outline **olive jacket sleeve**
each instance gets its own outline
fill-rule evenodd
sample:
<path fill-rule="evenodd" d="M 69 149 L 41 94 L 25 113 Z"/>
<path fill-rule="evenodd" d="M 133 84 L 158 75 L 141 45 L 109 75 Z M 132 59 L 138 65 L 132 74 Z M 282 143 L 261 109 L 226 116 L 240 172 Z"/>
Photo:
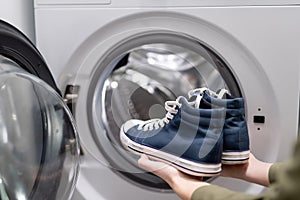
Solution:
<path fill-rule="evenodd" d="M 300 141 L 299 139 L 295 147 L 295 150 L 290 161 L 286 163 L 277 163 L 272 165 L 269 171 L 269 177 L 270 185 L 267 191 L 261 194 L 257 195 L 253 195 L 236 192 L 217 186 L 213 185 L 205 186 L 196 189 L 192 195 L 192 200 L 255 200 L 300 200 Z"/>

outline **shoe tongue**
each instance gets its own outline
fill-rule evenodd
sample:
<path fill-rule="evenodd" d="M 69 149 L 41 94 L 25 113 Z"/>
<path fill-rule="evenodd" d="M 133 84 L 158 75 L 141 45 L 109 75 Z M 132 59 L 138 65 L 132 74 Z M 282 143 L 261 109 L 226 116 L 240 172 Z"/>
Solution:
<path fill-rule="evenodd" d="M 187 101 L 187 99 L 183 96 L 179 96 L 179 98 L 178 96 L 176 100 L 177 102 L 183 104 L 181 103 L 186 103 Z"/>

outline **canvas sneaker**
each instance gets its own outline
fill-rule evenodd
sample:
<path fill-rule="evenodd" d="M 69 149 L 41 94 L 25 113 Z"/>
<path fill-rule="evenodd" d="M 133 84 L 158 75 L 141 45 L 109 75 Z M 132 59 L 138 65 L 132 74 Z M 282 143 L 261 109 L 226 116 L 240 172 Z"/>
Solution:
<path fill-rule="evenodd" d="M 248 162 L 250 152 L 249 143 L 249 138 L 247 124 L 245 117 L 244 100 L 243 98 L 233 98 L 226 89 L 223 89 L 218 92 L 217 93 L 207 88 L 197 88 L 199 89 L 192 90 L 188 92 L 189 97 L 191 100 L 194 99 L 200 108 L 204 109 L 225 108 L 226 110 L 226 117 L 224 125 L 223 134 L 223 141 L 222 164 L 240 164 Z"/>
<path fill-rule="evenodd" d="M 138 154 L 145 154 L 151 157 L 173 165 L 178 169 L 188 174 L 196 176 L 213 176 L 218 175 L 221 171 L 221 161 L 223 142 L 223 128 L 225 116 L 225 108 L 204 109 L 198 108 L 196 102 L 188 102 L 185 97 L 180 96 L 174 101 L 169 101 L 165 102 L 165 108 L 167 112 L 166 116 L 162 119 L 154 119 L 145 121 L 134 119 L 130 120 L 123 124 L 120 130 L 120 139 L 123 146 L 129 151 Z"/>

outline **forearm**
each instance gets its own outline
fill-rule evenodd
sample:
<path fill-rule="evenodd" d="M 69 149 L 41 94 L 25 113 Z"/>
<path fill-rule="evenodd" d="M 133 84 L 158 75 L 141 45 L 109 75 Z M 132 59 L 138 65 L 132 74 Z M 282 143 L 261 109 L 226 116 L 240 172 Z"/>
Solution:
<path fill-rule="evenodd" d="M 269 186 L 270 183 L 269 178 L 269 171 L 272 164 L 273 163 L 266 163 L 260 162 L 253 168 L 249 167 L 246 171 L 246 172 L 240 179 L 253 183 L 255 183 L 264 186 Z"/>
<path fill-rule="evenodd" d="M 269 180 L 269 172 L 270 168 L 272 165 L 272 163 L 267 163 L 257 160 L 251 153 L 250 156 L 248 164 L 232 166 L 228 166 L 224 165 L 223 168 L 222 176 L 235 178 L 243 180 L 265 186 L 269 186 L 270 181 Z M 226 168 L 231 168 L 230 170 L 226 170 Z"/>

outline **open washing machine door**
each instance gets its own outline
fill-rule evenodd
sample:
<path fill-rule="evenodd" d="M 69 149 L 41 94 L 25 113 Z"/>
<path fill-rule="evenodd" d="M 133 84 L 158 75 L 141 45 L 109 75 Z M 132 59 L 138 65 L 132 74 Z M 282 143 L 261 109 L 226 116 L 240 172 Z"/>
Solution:
<path fill-rule="evenodd" d="M 41 55 L 32 43 L 19 31 L 8 23 L 0 20 L 0 164 L 0 200 L 16 199 L 20 200 L 33 199 L 68 199 L 71 197 L 77 178 L 79 167 L 79 148 L 76 130 L 72 116 L 61 97 L 50 72 Z"/>

